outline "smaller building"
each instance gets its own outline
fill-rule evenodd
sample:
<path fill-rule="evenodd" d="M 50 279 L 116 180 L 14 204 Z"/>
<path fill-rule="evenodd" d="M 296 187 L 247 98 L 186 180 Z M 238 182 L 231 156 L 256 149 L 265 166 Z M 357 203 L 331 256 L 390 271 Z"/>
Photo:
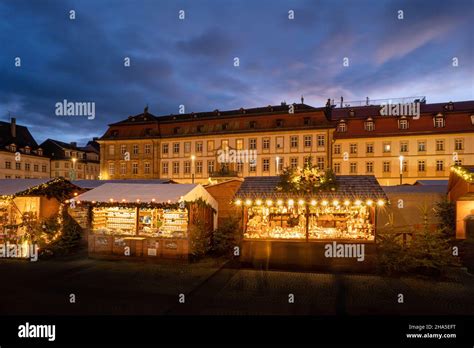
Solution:
<path fill-rule="evenodd" d="M 43 153 L 43 149 L 39 146 L 29 131 L 27 127 L 16 124 L 16 119 L 12 117 L 10 122 L 6 122 L 0 121 L 0 179 L 19 179 L 42 178 L 50 178 L 50 159 Z"/>
<path fill-rule="evenodd" d="M 451 174 L 449 179 L 448 192 L 448 198 L 450 201 L 455 203 L 456 209 L 456 238 L 461 239 L 474 238 L 474 166 L 456 166 L 451 168 Z"/>
<path fill-rule="evenodd" d="M 78 147 L 76 142 L 67 143 L 52 139 L 48 139 L 41 144 L 45 154 L 51 158 L 51 177 L 63 177 L 72 180 L 79 180 L 83 179 L 90 180 L 94 180 L 99 179 L 100 165 L 100 156 L 96 141 L 89 142 L 85 147 Z"/>

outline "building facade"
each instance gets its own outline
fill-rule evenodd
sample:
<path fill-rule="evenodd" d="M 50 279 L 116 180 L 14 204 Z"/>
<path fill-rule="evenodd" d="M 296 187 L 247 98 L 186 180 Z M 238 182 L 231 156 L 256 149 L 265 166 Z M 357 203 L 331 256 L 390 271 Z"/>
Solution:
<path fill-rule="evenodd" d="M 263 107 L 259 108 L 172 115 L 157 117 L 149 113 L 146 108 L 143 113 L 111 125 L 100 140 L 100 171 L 102 179 L 135 179 L 168 178 L 180 182 L 213 183 L 237 177 L 278 175 L 285 166 L 303 166 L 306 161 L 310 160 L 322 169 L 333 168 L 336 174 L 375 175 L 382 185 L 395 185 L 400 183 L 400 163 L 403 183 L 412 183 L 420 179 L 448 179 L 450 166 L 454 164 L 474 164 L 474 101 L 432 104 L 421 103 L 419 116 L 382 116 L 380 105 L 373 105 L 338 108 L 328 103 L 325 107 L 315 108 L 303 103 Z"/>
<path fill-rule="evenodd" d="M 50 178 L 50 160 L 44 153 L 42 148 L 38 146 L 35 140 L 29 131 L 27 127 L 16 124 L 16 119 L 12 117 L 10 122 L 6 122 L 0 121 L 0 179 L 13 179 L 46 178 Z"/>
<path fill-rule="evenodd" d="M 51 177 L 63 177 L 72 180 L 94 180 L 99 179 L 100 170 L 99 151 L 94 141 L 89 142 L 86 147 L 78 147 L 76 143 L 66 143 L 56 140 L 48 139 L 41 144 L 41 146 L 45 154 L 51 158 L 50 172 Z"/>

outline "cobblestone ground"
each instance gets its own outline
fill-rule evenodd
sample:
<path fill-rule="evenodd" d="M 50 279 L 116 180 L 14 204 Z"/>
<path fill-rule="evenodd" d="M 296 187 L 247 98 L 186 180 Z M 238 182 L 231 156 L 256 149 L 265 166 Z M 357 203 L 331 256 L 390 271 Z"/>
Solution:
<path fill-rule="evenodd" d="M 243 269 L 229 264 L 223 267 L 225 261 L 208 259 L 195 264 L 153 263 L 93 260 L 85 258 L 66 261 L 41 261 L 36 263 L 8 260 L 0 260 L 0 274 L 2 278 L 0 314 L 168 314 L 172 315 L 193 314 L 256 315 L 260 314 L 281 315 L 287 314 L 310 315 L 416 314 L 472 314 L 474 310 L 474 276 L 460 271 L 452 275 L 449 280 L 439 281 L 408 277 L 396 278 L 382 277 L 375 275 L 308 273 Z M 186 293 L 186 303 L 178 304 L 178 293 Z M 69 294 L 76 294 L 76 304 L 69 303 Z M 399 294 L 403 295 L 405 303 L 398 303 Z M 294 303 L 288 302 L 294 295 Z"/>

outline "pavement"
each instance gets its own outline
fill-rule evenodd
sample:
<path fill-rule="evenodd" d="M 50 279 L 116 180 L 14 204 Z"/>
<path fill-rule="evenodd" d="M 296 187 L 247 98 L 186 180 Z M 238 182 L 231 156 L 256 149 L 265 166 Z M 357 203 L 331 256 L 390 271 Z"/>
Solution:
<path fill-rule="evenodd" d="M 239 262 L 208 258 L 194 263 L 168 261 L 158 262 L 134 262 L 126 260 L 109 261 L 78 257 L 69 259 L 32 262 L 0 259 L 0 298 L 0 314 L 45 315 L 258 315 L 373 315 L 381 314 L 398 315 L 455 315 L 464 314 L 471 315 L 474 311 L 474 276 L 462 270 L 451 271 L 449 278 L 439 280 L 411 277 L 386 277 L 370 274 L 318 273 L 241 268 Z M 179 302 L 180 294 L 184 294 L 184 303 Z M 399 294 L 403 295 L 403 303 L 399 303 Z M 76 299 L 71 304 L 71 294 Z"/>

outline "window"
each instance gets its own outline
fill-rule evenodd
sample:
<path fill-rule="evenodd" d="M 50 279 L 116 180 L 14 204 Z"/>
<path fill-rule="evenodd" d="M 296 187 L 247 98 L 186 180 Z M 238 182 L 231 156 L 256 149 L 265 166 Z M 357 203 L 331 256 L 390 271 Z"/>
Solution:
<path fill-rule="evenodd" d="M 350 144 L 350 153 L 353 154 L 357 154 L 357 144 Z"/>
<path fill-rule="evenodd" d="M 311 161 L 311 156 L 305 156 L 304 159 L 304 167 L 309 166 Z"/>
<path fill-rule="evenodd" d="M 297 148 L 298 146 L 298 136 L 291 136 L 290 139 L 290 147 L 293 148 Z"/>
<path fill-rule="evenodd" d="M 178 162 L 173 162 L 173 174 L 175 175 L 179 175 L 180 169 L 180 163 Z"/>
<path fill-rule="evenodd" d="M 214 151 L 214 142 L 213 140 L 209 140 L 207 143 L 207 151 L 210 152 Z"/>
<path fill-rule="evenodd" d="M 114 163 L 109 163 L 109 170 L 108 168 L 109 175 L 113 176 L 115 173 L 115 167 Z"/>
<path fill-rule="evenodd" d="M 256 150 L 257 148 L 257 139 L 253 138 L 251 139 L 249 139 L 249 149 L 252 150 Z"/>
<path fill-rule="evenodd" d="M 249 172 L 256 172 L 256 167 L 255 163 L 250 162 L 249 165 Z"/>
<path fill-rule="evenodd" d="M 31 150 L 30 147 L 26 146 L 25 148 L 25 152 L 26 154 L 30 154 L 31 151 L 29 150 Z"/>
<path fill-rule="evenodd" d="M 15 169 L 17 170 L 21 170 L 21 163 L 17 162 L 15 164 Z M 56 167 L 59 167 L 59 162 L 56 162 L 57 166 L 56 164 Z"/>
<path fill-rule="evenodd" d="M 464 144 L 463 139 L 455 139 L 455 150 L 464 150 Z"/>
<path fill-rule="evenodd" d="M 12 177 L 9 175 L 5 175 L 5 179 L 9 179 Z"/>
<path fill-rule="evenodd" d="M 369 173 L 373 173 L 373 162 L 366 162 L 366 172 Z"/>
<path fill-rule="evenodd" d="M 229 141 L 227 140 L 222 140 L 221 143 L 221 148 L 224 150 L 228 150 L 229 148 Z"/>
<path fill-rule="evenodd" d="M 25 171 L 30 171 L 30 164 L 29 163 L 25 163 Z"/>
<path fill-rule="evenodd" d="M 151 152 L 151 144 L 145 144 L 144 151 L 145 154 L 150 154 Z"/>
<path fill-rule="evenodd" d="M 169 171 L 168 168 L 168 162 L 163 162 L 162 165 L 162 174 L 163 174 L 167 175 Z"/>
<path fill-rule="evenodd" d="M 36 172 L 39 172 L 39 165 L 35 164 L 34 167 L 34 169 L 32 169 Z"/>
<path fill-rule="evenodd" d="M 419 161 L 418 162 L 418 171 L 421 172 L 425 172 L 425 161 L 423 160 Z"/>
<path fill-rule="evenodd" d="M 390 161 L 384 161 L 383 164 L 383 172 L 386 173 L 390 173 L 391 169 L 391 165 Z"/>
<path fill-rule="evenodd" d="M 462 164 L 462 160 L 455 160 L 455 163 L 453 163 L 457 166 L 461 166 Z"/>
<path fill-rule="evenodd" d="M 253 129 L 256 128 L 256 121 L 250 121 L 249 124 L 249 128 Z"/>
<path fill-rule="evenodd" d="M 297 168 L 298 166 L 298 157 L 293 157 L 291 158 L 290 159 L 290 167 L 293 168 Z"/>
<path fill-rule="evenodd" d="M 334 173 L 339 174 L 341 170 L 341 164 L 339 162 L 335 162 L 337 163 L 334 163 Z"/>
<path fill-rule="evenodd" d="M 262 148 L 265 150 L 271 149 L 270 148 L 270 138 L 263 138 L 262 144 Z"/>
<path fill-rule="evenodd" d="M 280 136 L 276 138 L 276 149 L 283 149 L 284 145 L 284 137 Z"/>
<path fill-rule="evenodd" d="M 310 135 L 305 135 L 304 138 L 304 147 L 311 147 L 312 145 L 312 136 Z"/>
<path fill-rule="evenodd" d="M 282 119 L 277 119 L 276 122 L 276 127 L 280 128 L 281 126 L 282 128 L 284 123 Z"/>
<path fill-rule="evenodd" d="M 325 168 L 325 158 L 323 157 L 318 157 L 317 160 L 317 166 L 319 170 L 324 170 Z"/>
<path fill-rule="evenodd" d="M 162 145 L 162 154 L 168 154 L 169 152 L 169 144 L 166 143 Z"/>
<path fill-rule="evenodd" d="M 281 170 L 282 172 L 284 168 L 284 159 L 283 157 L 281 158 L 278 157 L 278 161 L 276 161 L 277 166 L 277 170 L 280 174 Z"/>
<path fill-rule="evenodd" d="M 40 156 L 44 155 L 43 154 L 43 150 L 41 149 L 37 149 L 37 154 Z"/>
<path fill-rule="evenodd" d="M 304 120 L 304 125 L 307 126 L 311 125 L 311 118 L 307 117 L 305 117 Z"/>
<path fill-rule="evenodd" d="M 270 169 L 270 160 L 268 159 L 263 159 L 262 165 L 263 169 L 264 172 L 268 172 Z"/>
<path fill-rule="evenodd" d="M 214 172 L 214 162 L 213 160 L 209 160 L 207 163 L 208 171 L 209 175 L 210 174 Z"/>
<path fill-rule="evenodd" d="M 391 144 L 389 143 L 384 143 L 383 146 L 383 152 L 386 153 L 391 152 Z"/>
<path fill-rule="evenodd" d="M 5 164 L 5 168 L 7 169 L 11 169 L 11 162 L 10 161 L 6 161 Z"/>
<path fill-rule="evenodd" d="M 109 145 L 108 148 L 109 152 L 108 150 L 110 156 L 113 156 L 115 152 L 115 146 L 113 145 Z"/>
<path fill-rule="evenodd" d="M 184 174 L 190 174 L 191 172 L 191 162 L 189 161 L 185 161 L 184 164 Z"/>
<path fill-rule="evenodd" d="M 375 129 L 375 123 L 372 121 L 367 121 L 364 123 L 364 127 L 366 131 L 374 131 Z"/>
<path fill-rule="evenodd" d="M 325 135 L 318 135 L 317 138 L 317 146 L 320 147 L 324 147 L 325 145 Z"/>
<path fill-rule="evenodd" d="M 445 121 L 444 117 L 435 117 L 434 122 L 434 127 L 437 128 L 441 128 L 445 127 Z"/>
<path fill-rule="evenodd" d="M 124 153 L 128 150 L 127 149 L 126 145 L 122 144 L 120 147 L 122 156 L 124 154 L 126 154 Z"/>
<path fill-rule="evenodd" d="M 174 127 L 173 132 L 175 134 L 179 134 L 180 132 L 180 127 Z"/>
<path fill-rule="evenodd" d="M 138 155 L 139 153 L 139 145 L 135 144 L 133 146 L 133 153 L 134 155 Z"/>
<path fill-rule="evenodd" d="M 341 146 L 340 144 L 336 144 L 335 146 L 334 144 L 334 154 L 341 154 Z"/>
<path fill-rule="evenodd" d="M 242 162 L 238 162 L 237 165 L 237 171 L 238 173 L 242 173 L 243 171 L 243 164 Z"/>
<path fill-rule="evenodd" d="M 366 153 L 370 153 L 370 154 L 374 152 L 374 147 L 373 143 L 367 143 L 366 146 Z"/>
<path fill-rule="evenodd" d="M 228 130 L 229 126 L 228 128 L 229 124 L 228 123 L 224 123 L 223 125 L 222 123 L 222 130 Z"/>
<path fill-rule="evenodd" d="M 357 163 L 355 162 L 351 162 L 350 165 L 350 173 L 352 174 L 356 174 L 357 172 Z"/>
<path fill-rule="evenodd" d="M 132 174 L 136 174 L 134 175 L 138 174 L 138 163 L 133 163 L 132 166 Z"/>
<path fill-rule="evenodd" d="M 196 161 L 196 173 L 198 174 L 202 174 L 203 168 L 203 162 L 201 161 Z"/>
<path fill-rule="evenodd" d="M 437 160 L 436 163 L 436 171 L 444 171 L 444 161 L 442 160 Z"/>
<path fill-rule="evenodd" d="M 69 162 L 65 162 L 64 165 L 65 168 L 69 168 Z"/>
<path fill-rule="evenodd" d="M 120 166 L 120 173 L 121 175 L 125 175 L 127 170 L 126 169 L 126 163 L 121 163 Z"/>
<path fill-rule="evenodd" d="M 444 151 L 444 140 L 436 140 L 436 151 Z"/>
<path fill-rule="evenodd" d="M 47 172 L 47 166 L 46 165 L 42 165 L 42 172 Z"/>
<path fill-rule="evenodd" d="M 337 131 L 340 132 L 346 132 L 347 130 L 347 126 L 345 122 L 343 121 L 342 121 L 338 124 L 337 129 Z"/>
<path fill-rule="evenodd" d="M 407 153 L 408 151 L 408 142 L 401 142 L 400 145 L 400 152 L 403 153 Z"/>
<path fill-rule="evenodd" d="M 242 150 L 243 148 L 243 139 L 237 139 L 236 142 L 236 149 L 238 150 Z"/>
<path fill-rule="evenodd" d="M 196 152 L 198 153 L 202 153 L 203 147 L 203 143 L 201 142 L 196 142 L 195 144 Z"/>
<path fill-rule="evenodd" d="M 191 152 L 191 142 L 185 142 L 184 145 L 184 151 L 186 154 Z"/>
<path fill-rule="evenodd" d="M 145 162 L 144 167 L 144 174 L 150 174 L 150 164 L 149 162 Z"/>
<path fill-rule="evenodd" d="M 173 154 L 179 154 L 180 150 L 180 143 L 173 143 Z"/>
<path fill-rule="evenodd" d="M 399 129 L 403 130 L 408 129 L 408 120 L 406 119 L 399 119 L 398 123 Z"/>
<path fill-rule="evenodd" d="M 419 152 L 423 152 L 426 151 L 426 142 L 424 141 L 418 141 L 418 150 Z"/>
<path fill-rule="evenodd" d="M 204 125 L 198 125 L 196 129 L 198 133 L 202 133 L 204 130 Z"/>

